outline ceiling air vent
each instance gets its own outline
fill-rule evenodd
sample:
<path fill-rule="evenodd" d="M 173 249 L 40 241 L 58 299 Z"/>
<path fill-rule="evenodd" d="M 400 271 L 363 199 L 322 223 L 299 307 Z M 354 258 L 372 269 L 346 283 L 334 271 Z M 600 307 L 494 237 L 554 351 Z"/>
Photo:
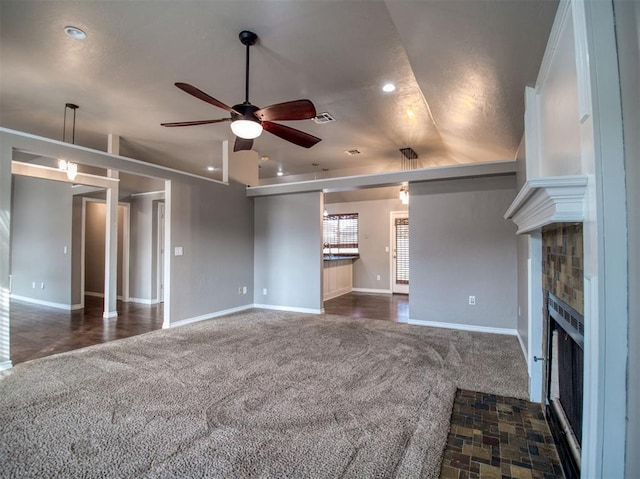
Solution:
<path fill-rule="evenodd" d="M 351 156 L 356 155 L 358 155 L 362 153 L 357 149 L 352 149 L 350 150 L 346 150 L 345 153 Z"/>
<path fill-rule="evenodd" d="M 313 121 L 318 124 L 323 124 L 335 121 L 335 117 L 334 119 L 328 112 L 323 112 L 318 114 L 314 119 L 313 117 Z"/>

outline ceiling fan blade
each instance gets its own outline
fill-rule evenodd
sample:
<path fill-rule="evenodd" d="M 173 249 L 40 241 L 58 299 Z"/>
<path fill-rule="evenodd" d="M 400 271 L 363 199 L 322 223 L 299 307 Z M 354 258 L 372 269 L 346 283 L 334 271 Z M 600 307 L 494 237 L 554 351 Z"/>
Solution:
<path fill-rule="evenodd" d="M 239 113 L 232 108 L 207 94 L 195 87 L 189 84 L 185 83 L 177 82 L 175 86 L 197 98 L 210 104 L 216 106 L 229 112 L 239 114 Z"/>
<path fill-rule="evenodd" d="M 231 118 L 225 118 L 223 119 L 209 120 L 191 121 L 183 122 L 179 122 L 161 123 L 161 126 L 168 127 L 174 127 L 191 126 L 209 124 L 231 121 Z"/>
<path fill-rule="evenodd" d="M 253 146 L 253 139 L 245 139 L 238 137 L 237 136 L 234 145 L 234 150 L 232 151 L 236 152 L 246 150 L 251 150 Z"/>
<path fill-rule="evenodd" d="M 316 110 L 312 102 L 306 99 L 292 101 L 276 104 L 265 107 L 255 112 L 256 117 L 263 121 L 278 121 L 301 120 L 314 118 L 317 115 Z"/>
<path fill-rule="evenodd" d="M 321 141 L 321 139 L 299 130 L 283 125 L 263 120 L 262 125 L 265 130 L 285 140 L 305 148 L 309 148 Z"/>

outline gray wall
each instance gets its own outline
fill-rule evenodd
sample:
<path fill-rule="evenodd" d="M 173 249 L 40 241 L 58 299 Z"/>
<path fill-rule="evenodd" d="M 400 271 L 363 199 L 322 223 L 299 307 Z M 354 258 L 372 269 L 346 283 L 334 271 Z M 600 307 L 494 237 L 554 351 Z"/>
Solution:
<path fill-rule="evenodd" d="M 255 303 L 284 307 L 318 310 L 322 308 L 322 197 L 320 192 L 255 198 L 255 263 L 254 267 Z M 267 296 L 263 295 L 263 288 L 267 288 Z"/>
<path fill-rule="evenodd" d="M 170 210 L 171 225 L 170 232 L 172 247 L 183 247 L 184 256 L 174 256 L 175 250 L 169 251 L 171 264 L 170 300 L 170 319 L 172 323 L 202 316 L 253 303 L 253 200 L 246 197 L 246 186 L 235 183 L 227 186 L 193 178 L 184 178 L 171 181 L 171 195 L 167 205 Z M 237 289 L 242 286 L 248 286 L 248 295 L 239 295 Z"/>
<path fill-rule="evenodd" d="M 104 204 L 93 202 L 86 202 L 85 223 L 85 292 L 98 293 L 102 294 L 104 290 L 105 274 L 104 276 L 105 258 L 105 219 L 106 209 Z"/>
<path fill-rule="evenodd" d="M 158 204 L 160 200 L 164 201 L 164 192 L 152 195 L 143 195 L 131 197 L 130 202 L 131 207 L 130 212 L 131 216 L 130 221 L 131 226 L 130 245 L 130 297 L 133 298 L 152 301 L 157 299 L 157 224 Z"/>
<path fill-rule="evenodd" d="M 624 132 L 628 222 L 628 257 L 629 319 L 627 392 L 626 477 L 640 477 L 640 455 L 637 450 L 640 439 L 640 364 L 640 214 L 640 187 L 640 119 L 640 100 L 638 96 L 638 87 L 640 81 L 640 3 L 624 0 L 614 0 L 614 4 L 616 21 Z"/>
<path fill-rule="evenodd" d="M 85 230 L 85 292 L 104 294 L 105 272 L 105 237 L 106 215 L 106 203 L 89 201 L 86 203 Z M 123 293 L 123 245 L 125 206 L 118 205 L 117 265 L 117 294 L 120 298 Z"/>
<path fill-rule="evenodd" d="M 18 176 L 13 178 L 11 257 L 12 294 L 62 305 L 71 305 L 71 300 L 72 192 L 68 184 L 45 180 Z M 36 282 L 36 288 L 32 287 L 32 282 Z M 66 246 L 68 254 L 63 254 Z M 46 285 L 41 290 L 41 283 Z"/>
<path fill-rule="evenodd" d="M 325 204 L 325 207 L 330 214 L 347 213 L 359 213 L 359 247 L 360 259 L 353 261 L 353 287 L 358 288 L 390 291 L 391 287 L 390 268 L 390 253 L 385 251 L 385 247 L 391 248 L 390 239 L 390 212 L 395 211 L 407 211 L 408 207 L 402 204 L 399 198 L 380 200 Z M 375 279 L 380 275 L 380 280 Z"/>
<path fill-rule="evenodd" d="M 502 217 L 515 197 L 515 176 L 508 176 L 416 183 L 410 185 L 411 196 L 409 211 L 411 225 L 410 232 L 410 319 L 489 327 L 515 329 L 517 313 L 517 261 L 515 225 Z M 470 306 L 467 299 L 471 295 L 476 295 L 476 306 Z"/>

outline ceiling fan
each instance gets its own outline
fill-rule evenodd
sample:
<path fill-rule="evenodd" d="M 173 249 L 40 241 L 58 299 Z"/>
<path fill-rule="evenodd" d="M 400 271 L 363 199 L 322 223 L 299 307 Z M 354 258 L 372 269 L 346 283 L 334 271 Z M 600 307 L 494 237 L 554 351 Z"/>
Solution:
<path fill-rule="evenodd" d="M 303 99 L 276 104 L 261 108 L 249 103 L 249 49 L 257 40 L 257 35 L 249 31 L 242 31 L 239 35 L 241 43 L 246 46 L 245 102 L 230 107 L 193 86 L 186 83 L 174 83 L 178 88 L 199 99 L 229 112 L 232 117 L 219 119 L 168 123 L 160 124 L 166 127 L 175 127 L 190 126 L 226 122 L 231 122 L 231 128 L 236 137 L 234 148 L 234 152 L 253 149 L 253 140 L 262 134 L 263 129 L 285 140 L 305 148 L 309 148 L 318 143 L 321 139 L 299 130 L 273 122 L 310 119 L 316 117 L 316 110 L 311 100 Z"/>

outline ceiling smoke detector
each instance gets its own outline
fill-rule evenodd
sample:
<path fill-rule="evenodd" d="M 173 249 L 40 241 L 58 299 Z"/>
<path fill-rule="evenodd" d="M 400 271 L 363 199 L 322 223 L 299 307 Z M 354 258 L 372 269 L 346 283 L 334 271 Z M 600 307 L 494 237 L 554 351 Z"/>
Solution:
<path fill-rule="evenodd" d="M 352 149 L 350 150 L 346 150 L 345 153 L 350 156 L 358 155 L 362 153 L 357 149 Z"/>
<path fill-rule="evenodd" d="M 317 115 L 317 116 L 313 118 L 313 121 L 317 124 L 322 124 L 332 122 L 336 121 L 335 120 L 328 112 L 323 112 L 318 114 Z"/>

